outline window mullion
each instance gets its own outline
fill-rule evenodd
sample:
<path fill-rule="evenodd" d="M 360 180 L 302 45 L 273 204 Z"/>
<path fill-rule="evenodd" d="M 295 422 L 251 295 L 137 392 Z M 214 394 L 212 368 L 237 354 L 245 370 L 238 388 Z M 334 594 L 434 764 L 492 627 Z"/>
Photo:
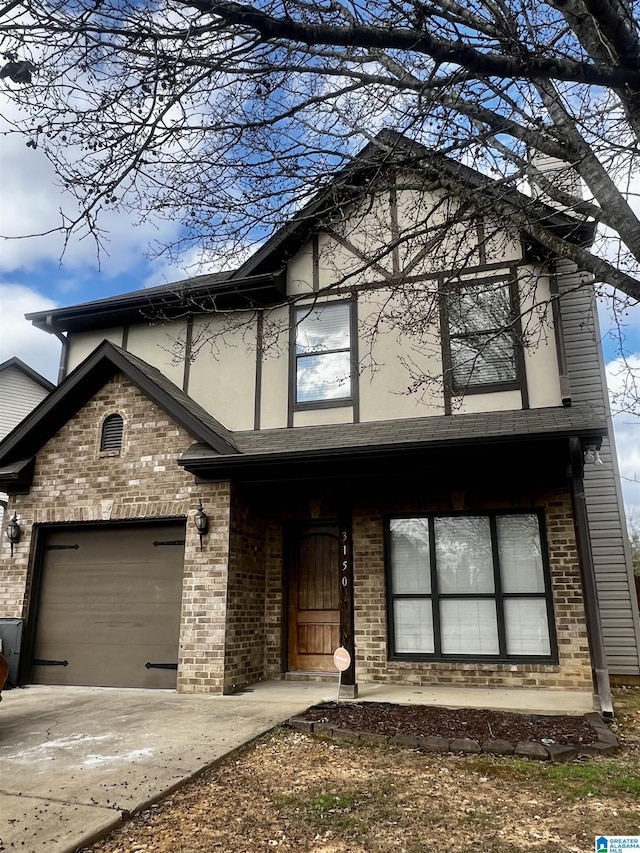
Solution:
<path fill-rule="evenodd" d="M 506 631 L 503 601 L 502 583 L 500 569 L 496 517 L 494 513 L 489 516 L 494 578 L 494 582 L 497 624 L 498 633 L 499 653 L 502 658 L 505 658 L 507 654 Z"/>
<path fill-rule="evenodd" d="M 434 639 L 434 655 L 439 659 L 442 655 L 442 649 L 440 623 L 439 590 L 437 573 L 436 556 L 435 525 L 434 516 L 428 517 L 429 541 L 429 557 L 431 580 L 432 616 Z"/>

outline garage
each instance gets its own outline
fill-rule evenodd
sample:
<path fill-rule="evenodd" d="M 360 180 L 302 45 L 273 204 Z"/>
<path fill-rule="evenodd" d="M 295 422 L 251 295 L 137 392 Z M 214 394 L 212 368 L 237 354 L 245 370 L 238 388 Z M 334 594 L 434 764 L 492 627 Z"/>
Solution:
<path fill-rule="evenodd" d="M 185 537 L 185 521 L 99 526 L 72 525 L 43 531 L 42 561 L 39 576 L 29 681 L 40 684 L 157 688 L 175 688 L 176 684 Z"/>

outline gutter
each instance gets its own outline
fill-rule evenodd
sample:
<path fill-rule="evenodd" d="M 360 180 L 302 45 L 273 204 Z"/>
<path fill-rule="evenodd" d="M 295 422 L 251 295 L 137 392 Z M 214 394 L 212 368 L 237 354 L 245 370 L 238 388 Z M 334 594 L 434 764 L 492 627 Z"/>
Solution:
<path fill-rule="evenodd" d="M 587 507 L 584 488 L 583 471 L 584 460 L 582 444 L 579 438 L 574 436 L 569 439 L 570 452 L 571 488 L 577 546 L 581 571 L 590 648 L 593 671 L 602 714 L 607 718 L 612 718 L 614 714 L 609 675 L 604 647 L 594 567 L 588 523 Z"/>
<path fill-rule="evenodd" d="M 168 312 L 189 307 L 192 300 L 207 300 L 242 299 L 248 302 L 241 307 L 261 307 L 264 300 L 257 300 L 255 293 L 269 289 L 272 295 L 276 292 L 283 294 L 285 285 L 284 271 L 280 269 L 275 272 L 245 277 L 234 280 L 205 283 L 187 280 L 92 302 L 79 304 L 46 312 L 34 312 L 24 315 L 34 326 L 54 334 L 58 331 L 79 331 L 106 327 L 110 325 L 121 325 L 126 319 L 137 318 L 138 322 L 145 322 L 141 312 L 158 308 Z M 216 310 L 213 304 L 202 305 L 202 310 L 195 313 L 208 313 Z M 271 304 L 273 298 L 265 301 Z M 194 305 L 190 312 L 194 313 Z"/>

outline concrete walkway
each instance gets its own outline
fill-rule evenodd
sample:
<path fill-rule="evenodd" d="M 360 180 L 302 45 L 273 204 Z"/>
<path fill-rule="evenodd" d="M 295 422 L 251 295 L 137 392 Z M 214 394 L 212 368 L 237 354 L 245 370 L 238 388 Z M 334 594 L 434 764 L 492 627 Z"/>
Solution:
<path fill-rule="evenodd" d="M 234 696 L 180 695 L 170 691 L 69 687 L 31 687 L 4 692 L 0 709 L 0 849 L 18 849 L 27 853 L 65 853 L 77 850 L 117 825 L 130 812 L 136 812 L 228 753 L 318 701 L 336 698 L 336 686 L 327 683 L 271 682 L 258 685 Z M 545 713 L 583 713 L 593 708 L 590 695 L 558 691 L 492 690 L 361 685 L 360 700 L 470 707 L 487 707 Z"/>

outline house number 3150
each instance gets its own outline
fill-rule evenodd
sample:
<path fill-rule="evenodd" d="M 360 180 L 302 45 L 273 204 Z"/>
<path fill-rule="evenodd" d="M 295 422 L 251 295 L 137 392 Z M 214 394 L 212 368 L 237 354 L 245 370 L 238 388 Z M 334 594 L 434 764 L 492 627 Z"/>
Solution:
<path fill-rule="evenodd" d="M 348 573 L 349 575 L 349 556 L 350 546 L 348 534 L 346 530 L 342 530 L 340 534 L 342 556 L 343 558 L 341 562 L 341 570 L 343 574 L 341 578 L 341 584 L 343 588 L 348 587 L 349 583 Z"/>

